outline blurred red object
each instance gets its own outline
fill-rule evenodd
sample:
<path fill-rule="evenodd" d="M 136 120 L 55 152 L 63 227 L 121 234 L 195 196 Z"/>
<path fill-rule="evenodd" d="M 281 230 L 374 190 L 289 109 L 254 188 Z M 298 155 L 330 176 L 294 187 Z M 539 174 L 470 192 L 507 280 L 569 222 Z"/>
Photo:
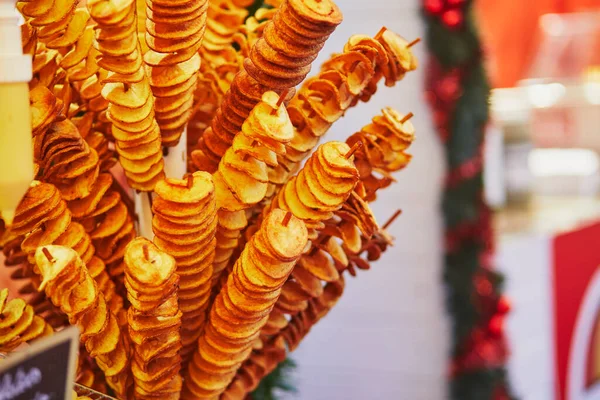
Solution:
<path fill-rule="evenodd" d="M 588 11 L 600 11 L 600 0 L 538 0 L 534 1 L 508 0 L 501 1 L 493 0 L 478 0 L 475 7 L 478 17 L 478 25 L 484 40 L 488 62 L 488 70 L 494 87 L 514 87 L 519 80 L 526 78 L 541 40 L 539 32 L 539 20 L 542 15 L 552 13 L 568 13 Z M 599 49 L 589 49 L 593 53 Z"/>

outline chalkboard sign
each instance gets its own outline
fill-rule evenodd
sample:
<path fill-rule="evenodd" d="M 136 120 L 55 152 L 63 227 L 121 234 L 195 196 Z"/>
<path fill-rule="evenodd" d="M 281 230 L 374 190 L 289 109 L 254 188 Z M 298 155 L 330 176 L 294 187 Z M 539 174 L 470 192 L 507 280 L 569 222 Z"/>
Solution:
<path fill-rule="evenodd" d="M 48 337 L 38 340 L 24 350 L 9 354 L 7 358 L 0 361 L 0 400 L 71 400 L 76 368 L 76 364 L 79 341 L 79 335 L 77 327 L 70 327 Z"/>

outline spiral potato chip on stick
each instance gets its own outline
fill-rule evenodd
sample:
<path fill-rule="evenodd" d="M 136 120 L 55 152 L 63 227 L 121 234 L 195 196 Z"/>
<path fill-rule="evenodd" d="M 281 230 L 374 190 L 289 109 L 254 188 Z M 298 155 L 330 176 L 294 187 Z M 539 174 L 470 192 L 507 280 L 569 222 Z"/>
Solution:
<path fill-rule="evenodd" d="M 290 214 L 276 208 L 266 218 L 261 228 L 247 245 L 236 263 L 223 288 L 217 296 L 211 310 L 208 323 L 198 343 L 198 348 L 189 367 L 182 394 L 182 399 L 216 399 L 224 391 L 235 375 L 238 368 L 249 355 L 262 327 L 267 320 L 270 312 L 279 295 L 282 286 L 291 272 L 307 243 L 307 232 L 304 223 Z"/>
<path fill-rule="evenodd" d="M 341 297 L 345 286 L 343 275 L 340 274 L 338 278 L 327 283 L 319 295 L 307 301 L 307 305 L 303 310 L 295 314 L 281 331 L 266 343 L 262 349 L 256 350 L 238 371 L 236 377 L 223 395 L 223 399 L 242 399 L 248 393 L 255 389 L 263 378 L 275 369 L 277 365 L 286 358 L 286 349 L 293 352 L 315 324 L 327 315 Z M 368 266 L 368 261 L 376 261 L 391 243 L 389 236 L 382 230 L 370 239 L 365 241 L 361 251 L 355 258 Z"/>
<path fill-rule="evenodd" d="M 74 219 L 82 224 L 91 238 L 99 256 L 106 264 L 111 274 L 121 280 L 122 276 L 122 260 L 125 247 L 135 234 L 132 216 L 119 193 L 113 189 L 114 178 L 108 172 L 99 174 L 100 162 L 98 155 L 81 136 L 77 128 L 68 118 L 51 124 L 47 131 L 35 137 L 36 156 L 41 166 L 38 178 L 54 185 L 60 190 L 63 199 L 67 200 Z"/>
<path fill-rule="evenodd" d="M 341 142 L 329 142 L 320 146 L 317 150 L 307 161 L 296 177 L 291 178 L 284 186 L 265 211 L 269 209 L 278 208 L 291 211 L 296 217 L 302 219 L 306 224 L 309 231 L 309 238 L 315 239 L 317 235 L 317 230 L 325 226 L 323 222 L 333 217 L 333 212 L 341 208 L 352 192 L 358 181 L 359 175 L 353 163 L 353 154 L 359 146 L 352 148 Z"/>
<path fill-rule="evenodd" d="M 157 195 L 152 204 L 154 215 L 152 224 L 155 235 L 154 241 L 157 247 L 175 258 L 179 277 L 179 307 L 182 313 L 181 341 L 183 345 L 181 352 L 185 367 L 195 347 L 205 322 L 210 293 L 216 242 L 217 215 L 214 183 L 209 173 L 197 172 L 182 180 L 168 178 L 157 183 L 155 190 Z"/>
<path fill-rule="evenodd" d="M 286 147 L 286 155 L 280 157 L 279 165 L 272 174 L 271 183 L 279 189 L 297 170 L 305 158 L 310 154 L 321 138 L 329 129 L 333 123 L 343 116 L 346 110 L 361 101 L 368 101 L 377 88 L 378 82 L 383 78 L 387 86 L 392 86 L 408 72 L 416 69 L 416 59 L 411 50 L 409 43 L 393 32 L 384 28 L 374 39 L 364 35 L 353 35 L 346 43 L 343 53 L 334 55 L 322 65 L 319 74 L 306 80 L 288 106 L 288 110 L 295 129 L 294 139 Z M 269 192 L 277 192 L 274 187 Z"/>
<path fill-rule="evenodd" d="M 14 222 L 11 228 L 16 235 L 27 235 L 20 246 L 27 255 L 30 266 L 35 264 L 34 254 L 37 248 L 49 244 L 62 245 L 74 249 L 87 265 L 87 270 L 98 286 L 110 308 L 117 316 L 124 320 L 123 307 L 123 299 L 115 292 L 115 285 L 107 273 L 104 262 L 95 255 L 95 250 L 90 237 L 79 223 L 72 221 L 72 215 L 56 187 L 46 183 L 33 184 L 17 208 Z M 29 278 L 32 282 L 33 287 L 29 287 L 30 292 L 38 288 L 39 281 L 31 269 L 27 268 Z"/>
<path fill-rule="evenodd" d="M 19 298 L 7 301 L 8 295 L 8 289 L 2 289 L 0 292 L 0 352 L 10 352 L 24 343 L 29 343 L 39 338 L 51 335 L 54 331 L 52 327 L 40 316 L 35 313 L 32 306 L 28 305 L 25 301 Z"/>
<path fill-rule="evenodd" d="M 35 210 L 35 219 L 45 221 L 55 217 L 51 215 L 46 219 L 44 213 L 52 214 L 53 208 L 61 207 L 60 193 L 51 184 L 45 187 L 53 190 L 41 190 L 33 191 L 31 187 L 21 201 L 15 217 L 20 214 L 17 225 L 13 224 L 10 229 L 5 232 L 3 239 L 3 252 L 6 257 L 4 265 L 14 269 L 10 276 L 12 280 L 19 283 L 18 294 L 27 298 L 27 302 L 34 308 L 35 313 L 43 317 L 55 328 L 66 325 L 64 314 L 49 301 L 43 293 L 38 293 L 36 289 L 39 282 L 38 276 L 34 273 L 33 265 L 28 262 L 27 254 L 21 247 L 26 235 L 36 229 L 38 221 L 31 221 L 29 217 L 23 218 L 23 214 L 31 210 Z"/>
<path fill-rule="evenodd" d="M 344 287 L 344 280 L 341 275 L 336 281 L 326 284 L 320 296 L 311 300 L 307 308 L 295 316 L 284 331 L 269 342 L 265 344 L 263 348 L 254 352 L 238 371 L 237 375 L 223 394 L 222 399 L 229 400 L 245 399 L 246 395 L 256 389 L 261 380 L 276 368 L 278 364 L 285 360 L 288 348 L 293 352 L 299 343 L 308 333 L 312 326 L 328 313 L 331 308 L 335 305 L 343 293 Z"/>
<path fill-rule="evenodd" d="M 362 247 L 362 238 L 370 238 L 379 228 L 367 203 L 363 201 L 355 190 L 341 208 L 335 212 L 335 216 L 326 222 L 324 227 L 320 229 L 318 238 L 312 242 L 310 248 L 301 258 L 289 279 L 282 288 L 282 292 L 261 334 L 263 341 L 274 335 L 279 334 L 287 325 L 290 318 L 305 310 L 311 300 L 322 295 L 324 283 L 334 282 L 338 280 L 342 271 L 352 267 L 349 258 L 353 251 L 358 254 Z M 358 250 L 354 250 L 357 242 Z"/>
<path fill-rule="evenodd" d="M 179 277 L 175 272 L 176 268 L 175 259 L 160 250 L 146 238 L 136 238 L 127 247 L 125 259 L 125 268 L 127 296 L 132 306 L 127 311 L 128 317 L 129 334 L 133 344 L 133 355 L 132 368 L 134 383 L 134 398 L 139 399 L 159 398 L 164 399 L 179 399 L 182 383 L 180 374 L 181 362 L 180 354 L 181 344 L 179 330 L 182 322 L 177 297 Z"/>
<path fill-rule="evenodd" d="M 68 100 L 60 100 L 45 86 L 39 85 L 30 90 L 30 108 L 32 119 L 32 134 L 34 138 L 35 154 L 39 159 L 40 147 L 42 143 L 40 137 L 43 138 L 52 124 L 60 121 L 70 114 L 65 104 Z M 114 151 L 109 149 L 107 138 L 97 129 L 97 125 L 101 123 L 103 111 L 92 111 L 93 106 L 82 106 L 87 112 L 81 117 L 70 117 L 72 121 L 88 144 L 92 148 L 97 152 L 100 164 L 100 171 L 106 171 L 116 162 Z M 105 102 L 100 93 L 101 88 L 98 82 L 94 85 L 87 85 L 87 79 L 79 89 L 81 99 L 84 103 L 88 101 L 97 105 L 99 110 L 106 110 L 106 105 L 99 106 L 98 101 Z M 96 76 L 88 78 L 92 79 Z M 95 98 L 87 98 L 95 96 Z"/>
<path fill-rule="evenodd" d="M 322 291 L 322 281 L 331 282 L 337 279 L 340 272 L 349 269 L 350 274 L 355 275 L 355 268 L 368 269 L 368 265 L 358 255 L 362 252 L 365 241 L 369 241 L 379 228 L 367 202 L 374 201 L 378 190 L 388 186 L 392 179 L 390 173 L 406 166 L 411 157 L 405 152 L 414 139 L 414 128 L 409 121 L 412 114 L 404 116 L 392 109 L 386 107 L 379 116 L 373 117 L 373 122 L 348 139 L 348 144 L 366 143 L 355 150 L 354 155 L 355 164 L 360 174 L 360 183 L 333 217 L 325 223 L 325 227 L 319 231 L 320 235 L 313 243 L 310 251 L 302 257 L 295 269 L 290 280 L 284 286 L 281 296 L 263 331 L 264 336 L 276 334 L 288 323 L 283 314 L 295 315 L 306 308 L 308 300 L 318 297 Z M 374 171 L 384 174 L 385 178 L 379 179 L 373 175 Z"/>
<path fill-rule="evenodd" d="M 188 153 L 192 150 L 204 131 L 210 124 L 213 117 L 230 85 L 235 75 L 239 70 L 243 61 L 243 56 L 234 48 L 233 44 L 240 28 L 248 14 L 246 8 L 231 0 L 220 0 L 216 1 L 209 1 L 206 29 L 199 53 L 202 61 L 197 85 L 194 94 L 195 107 L 187 128 L 187 135 Z"/>
<path fill-rule="evenodd" d="M 343 206 L 320 232 L 319 238 L 312 244 L 312 249 L 301 257 L 290 278 L 282 288 L 282 293 L 261 333 L 263 337 L 263 348 L 254 351 L 250 358 L 239 371 L 235 379 L 224 394 L 224 398 L 238 399 L 255 389 L 259 382 L 277 366 L 285 357 L 285 346 L 277 345 L 285 336 L 285 342 L 291 350 L 295 349 L 302 338 L 306 336 L 312 326 L 330 310 L 341 295 L 343 289 L 342 272 L 347 271 L 355 277 L 357 269 L 370 269 L 370 262 L 377 260 L 392 242 L 391 238 L 384 231 L 400 213 L 395 213 L 379 232 L 371 212 L 365 200 L 373 201 L 375 192 L 386 186 L 379 185 L 369 194 L 364 190 L 363 179 L 371 179 L 370 170 L 361 177 L 361 182 Z M 404 165 L 411 160 L 405 152 L 413 139 L 412 135 L 404 135 L 401 131 L 391 132 L 385 130 L 372 140 L 397 140 L 389 136 L 394 135 L 404 140 L 403 145 L 391 146 L 386 150 L 393 153 L 380 158 L 370 157 L 360 147 L 355 153 L 355 164 L 368 163 L 374 169 L 376 164 L 378 168 L 393 170 L 399 164 Z M 386 116 L 398 120 L 397 124 L 385 123 L 389 130 L 403 126 L 399 121 L 410 119 L 410 114 L 403 116 L 391 109 L 385 109 L 382 116 L 374 117 L 379 121 Z M 360 132 L 361 141 L 371 143 L 367 132 L 373 132 L 371 123 Z M 398 164 L 397 160 L 407 160 Z M 411 124 L 410 132 L 414 131 Z M 323 281 L 328 283 L 323 287 Z"/>
<path fill-rule="evenodd" d="M 342 20 L 341 12 L 331 0 L 288 0 L 283 3 L 272 20 L 265 27 L 263 38 L 259 39 L 253 47 L 249 58 L 244 61 L 244 67 L 235 77 L 221 105 L 217 111 L 211 125 L 212 129 L 207 129 L 198 143 L 194 164 L 197 168 L 211 172 L 216 171 L 219 162 L 235 136 L 241 129 L 243 122 L 264 93 L 269 90 L 279 93 L 292 88 L 303 80 L 310 70 L 311 64 L 329 36 Z"/>
<path fill-rule="evenodd" d="M 404 168 L 411 161 L 411 156 L 405 152 L 414 140 L 414 125 L 408 120 L 412 117 L 412 113 L 403 115 L 392 108 L 388 107 L 383 109 L 381 114 L 374 117 L 371 123 L 367 125 L 347 139 L 348 145 L 353 145 L 359 141 L 365 144 L 355 153 L 355 163 L 360 174 L 360 179 L 366 190 L 365 199 L 370 202 L 376 200 L 376 193 L 379 189 L 388 187 L 394 180 L 391 174 Z M 383 176 L 378 178 L 375 174 Z"/>
<path fill-rule="evenodd" d="M 239 399 L 255 389 L 260 381 L 274 369 L 286 356 L 286 346 L 293 351 L 315 323 L 326 315 L 343 293 L 343 272 L 347 271 L 355 277 L 357 269 L 369 270 L 371 261 L 377 261 L 394 240 L 384 231 L 400 214 L 399 210 L 387 221 L 379 231 L 365 200 L 374 202 L 376 191 L 388 185 L 375 185 L 370 192 L 364 189 L 365 180 L 376 179 L 369 173 L 376 168 L 387 170 L 398 170 L 411 160 L 404 150 L 412 143 L 414 127 L 402 125 L 411 118 L 411 113 L 404 116 L 389 108 L 383 110 L 382 115 L 373 118 L 388 129 L 375 129 L 373 122 L 353 136 L 360 135 L 361 141 L 368 141 L 370 132 L 378 136 L 369 138 L 376 144 L 380 140 L 401 141 L 397 146 L 391 145 L 384 157 L 370 157 L 367 151 L 363 152 L 359 148 L 355 153 L 355 164 L 368 163 L 370 170 L 363 166 L 358 168 L 363 170 L 360 183 L 341 209 L 337 211 L 335 217 L 327 222 L 319 237 L 312 245 L 312 250 L 303 255 L 294 269 L 290 278 L 282 288 L 282 293 L 262 330 L 263 348 L 255 350 L 240 370 L 222 397 L 229 399 Z M 381 120 L 387 118 L 392 120 L 386 123 Z M 286 318 L 284 314 L 289 314 L 292 318 Z M 328 282 L 323 288 L 322 281 Z"/>
<path fill-rule="evenodd" d="M 284 151 L 286 143 L 292 138 L 293 130 L 289 117 L 282 103 L 285 95 L 279 96 L 273 92 L 265 92 L 260 103 L 255 106 L 243 124 L 241 132 L 234 139 L 233 146 L 226 151 L 214 176 L 219 214 L 219 223 L 217 233 L 217 247 L 213 275 L 213 285 L 216 285 L 236 248 L 243 228 L 247 225 L 245 211 L 263 200 L 266 193 L 268 181 L 268 167 L 277 162 L 277 155 Z"/>
<path fill-rule="evenodd" d="M 111 131 L 119 158 L 130 186 L 139 191 L 152 191 L 155 185 L 164 175 L 164 165 L 161 146 L 160 130 L 155 118 L 155 104 L 148 78 L 144 71 L 141 51 L 136 32 L 136 5 L 134 0 L 119 1 L 115 0 L 92 0 L 87 2 L 87 7 L 92 18 L 96 23 L 96 44 L 99 52 L 98 65 L 110 73 L 103 81 L 102 96 L 109 102 L 108 117 L 112 124 Z"/>
<path fill-rule="evenodd" d="M 73 96 L 73 90 L 77 91 L 84 102 L 88 112 L 99 113 L 106 110 L 108 104 L 100 95 L 100 90 L 97 84 L 100 71 L 96 61 L 97 51 L 93 47 L 94 32 L 92 26 L 88 24 L 90 16 L 87 10 L 83 8 L 76 8 L 78 2 L 71 0 L 44 0 L 40 1 L 19 1 L 17 6 L 35 32 L 35 37 L 47 50 L 58 52 L 57 59 L 57 67 L 64 71 L 64 76 L 60 80 L 60 85 L 55 88 L 60 94 L 61 99 L 66 105 L 68 112 Z M 42 69 L 42 73 L 49 73 Z M 44 51 L 40 47 L 38 51 Z"/>
<path fill-rule="evenodd" d="M 223 394 L 222 399 L 243 399 L 246 394 L 255 390 L 261 380 L 275 369 L 277 365 L 286 358 L 286 348 L 293 352 L 316 323 L 327 315 L 329 311 L 333 308 L 342 295 L 345 287 L 344 279 L 341 274 L 337 279 L 326 284 L 320 295 L 309 300 L 306 307 L 294 316 L 280 333 L 276 335 L 260 349 L 255 351 L 239 370 L 234 380 Z M 370 240 L 366 240 L 361 251 L 354 258 L 353 262 L 360 260 L 360 264 L 368 266 L 370 261 L 376 261 L 391 243 L 389 236 L 382 230 Z"/>
<path fill-rule="evenodd" d="M 67 201 L 84 198 L 90 195 L 94 181 L 98 178 L 99 170 L 99 160 L 97 152 L 90 148 L 86 141 L 82 138 L 74 124 L 68 118 L 61 121 L 52 123 L 45 134 L 36 136 L 34 141 L 35 157 L 40 166 L 38 177 L 42 180 L 57 186 L 61 192 L 62 197 Z"/>
<path fill-rule="evenodd" d="M 209 5 L 209 0 L 168 2 L 152 0 L 147 0 L 147 6 L 146 33 L 145 40 L 149 49 L 143 56 L 152 91 L 156 99 L 154 106 L 156 119 L 160 129 L 163 146 L 174 146 L 178 143 L 182 133 L 191 116 L 195 90 L 201 61 L 199 53 L 206 26 L 207 12 Z"/>
<path fill-rule="evenodd" d="M 62 246 L 48 245 L 38 247 L 35 254 L 35 260 L 41 276 L 42 280 L 39 290 L 44 290 L 55 305 L 60 307 L 63 312 L 68 315 L 70 322 L 77 325 L 81 332 L 80 339 L 106 376 L 108 385 L 117 393 L 118 398 L 126 398 L 128 389 L 131 384 L 131 376 L 129 368 L 129 355 L 130 351 L 126 333 L 120 329 L 116 317 L 108 308 L 103 294 L 99 291 L 96 283 L 91 277 L 81 259 L 74 250 Z"/>

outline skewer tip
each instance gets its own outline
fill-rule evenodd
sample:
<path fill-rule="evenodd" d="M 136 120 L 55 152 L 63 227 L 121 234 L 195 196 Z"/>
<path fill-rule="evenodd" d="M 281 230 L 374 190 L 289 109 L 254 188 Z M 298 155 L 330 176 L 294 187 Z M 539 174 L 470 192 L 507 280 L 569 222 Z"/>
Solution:
<path fill-rule="evenodd" d="M 43 246 L 42 251 L 44 255 L 47 259 L 49 262 L 53 263 L 55 260 L 51 253 L 50 252 L 45 246 L 44 248 Z"/>
<path fill-rule="evenodd" d="M 187 188 L 190 189 L 192 188 L 193 184 L 193 176 L 192 174 L 188 174 L 187 177 Z"/>
<path fill-rule="evenodd" d="M 284 217 L 282 223 L 283 226 L 287 227 L 291 219 L 292 215 L 292 213 L 288 211 Z"/>
<path fill-rule="evenodd" d="M 410 112 L 404 116 L 400 121 L 400 123 L 404 123 L 412 118 L 415 115 L 411 112 Z"/>
<path fill-rule="evenodd" d="M 374 37 L 375 40 L 377 40 L 382 37 L 383 34 L 387 31 L 387 27 L 383 26 Z"/>
<path fill-rule="evenodd" d="M 285 100 L 289 92 L 289 89 L 286 89 L 281 93 L 277 102 L 275 106 L 271 112 L 271 115 L 276 115 L 278 110 L 281 105 Z"/>
<path fill-rule="evenodd" d="M 412 41 L 413 42 L 408 43 L 406 47 L 409 48 L 410 48 L 415 45 L 421 41 L 421 37 L 420 39 L 419 37 Z"/>
<path fill-rule="evenodd" d="M 362 141 L 358 141 L 358 142 L 354 144 L 350 150 L 346 153 L 345 158 L 348 159 L 360 148 L 363 146 L 363 142 Z"/>
<path fill-rule="evenodd" d="M 383 230 L 387 229 L 398 217 L 402 212 L 402 210 L 398 209 L 388 220 L 383 226 L 382 229 Z"/>

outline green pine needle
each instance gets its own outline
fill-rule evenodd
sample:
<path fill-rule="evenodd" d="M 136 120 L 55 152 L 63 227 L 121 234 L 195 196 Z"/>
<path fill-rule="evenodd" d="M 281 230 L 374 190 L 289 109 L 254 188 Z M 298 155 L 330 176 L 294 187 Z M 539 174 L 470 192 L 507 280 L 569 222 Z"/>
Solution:
<path fill-rule="evenodd" d="M 256 390 L 251 395 L 252 400 L 277 400 L 277 396 L 279 392 L 295 393 L 297 390 L 292 381 L 291 373 L 296 368 L 296 364 L 292 359 L 288 358 L 276 367 L 276 369 L 263 379 Z"/>

